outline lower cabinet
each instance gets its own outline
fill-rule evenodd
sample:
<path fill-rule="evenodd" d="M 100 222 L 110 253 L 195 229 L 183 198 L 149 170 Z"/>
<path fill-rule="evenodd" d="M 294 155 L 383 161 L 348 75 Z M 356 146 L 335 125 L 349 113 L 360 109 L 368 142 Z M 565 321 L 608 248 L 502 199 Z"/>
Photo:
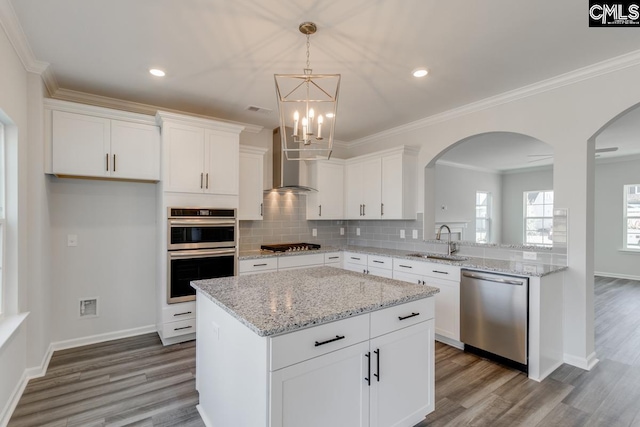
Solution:
<path fill-rule="evenodd" d="M 379 255 L 365 254 L 350 252 L 344 252 L 344 269 L 348 270 L 381 277 L 392 278 L 393 272 L 393 259 L 390 257 Z"/>
<path fill-rule="evenodd" d="M 419 422 L 434 409 L 434 341 L 433 299 L 429 298 L 381 310 L 364 316 L 370 316 L 371 331 L 366 341 L 340 348 L 340 340 L 326 341 L 339 349 L 301 362 L 294 357 L 288 360 L 291 365 L 271 372 L 271 426 L 293 427 L 302 426 L 373 426 L 377 427 L 400 426 L 411 426 Z M 304 350 L 308 342 L 318 341 L 330 336 L 347 337 L 357 335 L 360 329 L 354 326 L 356 317 L 332 323 L 331 334 L 320 326 L 316 338 L 314 328 L 286 335 L 288 355 L 299 353 L 309 358 L 309 350 Z M 273 343 L 272 354 L 278 363 L 280 351 L 275 347 L 281 343 Z M 344 321 L 344 332 L 340 333 L 340 325 Z"/>

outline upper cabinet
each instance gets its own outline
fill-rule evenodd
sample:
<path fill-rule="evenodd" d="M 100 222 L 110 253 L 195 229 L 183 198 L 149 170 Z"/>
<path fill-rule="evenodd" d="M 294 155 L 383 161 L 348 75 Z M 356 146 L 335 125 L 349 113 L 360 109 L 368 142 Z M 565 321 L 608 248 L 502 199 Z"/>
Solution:
<path fill-rule="evenodd" d="M 160 180 L 160 136 L 159 127 L 155 125 L 153 117 L 60 101 L 46 100 L 45 105 L 45 130 L 48 142 L 45 172 L 63 176 L 67 176 L 129 180 L 156 181 Z"/>
<path fill-rule="evenodd" d="M 336 219 L 344 219 L 344 173 L 345 168 L 343 160 L 336 159 L 334 160 L 320 160 L 308 162 L 307 167 L 308 178 L 307 182 L 310 187 L 318 190 L 318 192 L 311 192 L 307 193 L 307 214 L 306 218 L 309 220 Z"/>
<path fill-rule="evenodd" d="M 267 150 L 263 148 L 252 147 L 248 146 L 240 146 L 239 171 L 240 175 L 239 190 L 238 220 L 262 220 L 264 211 L 263 202 L 263 183 L 264 155 Z"/>
<path fill-rule="evenodd" d="M 416 207 L 417 149 L 410 147 L 403 146 L 398 148 L 346 160 L 346 193 L 345 197 L 346 209 L 346 219 L 415 219 Z"/>
<path fill-rule="evenodd" d="M 226 195 L 239 195 L 239 135 L 242 130 L 243 126 L 160 111 L 156 116 L 162 127 L 163 153 L 163 177 L 164 191 L 186 193 L 200 193 Z"/>

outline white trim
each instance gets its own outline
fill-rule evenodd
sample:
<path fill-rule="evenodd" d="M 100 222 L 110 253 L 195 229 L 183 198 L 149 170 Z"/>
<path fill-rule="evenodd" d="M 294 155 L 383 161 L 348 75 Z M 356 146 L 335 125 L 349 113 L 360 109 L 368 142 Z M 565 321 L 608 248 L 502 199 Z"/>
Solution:
<path fill-rule="evenodd" d="M 456 118 L 487 109 L 569 85 L 573 84 L 605 74 L 611 73 L 629 67 L 640 65 L 640 49 L 611 59 L 597 63 L 545 80 L 475 102 L 393 128 L 365 137 L 353 140 L 349 144 L 349 149 L 374 141 L 399 135 L 412 130 L 417 130 Z"/>
<path fill-rule="evenodd" d="M 540 382 L 543 380 L 552 373 L 565 362 L 561 361 L 557 361 L 557 362 L 551 365 L 548 369 L 543 372 L 540 372 L 539 376 L 538 377 L 534 377 L 530 376 L 528 378 L 538 382 Z"/>
<path fill-rule="evenodd" d="M 37 60 L 29 44 L 26 36 L 13 7 L 9 0 L 0 0 L 0 27 L 2 27 L 15 51 L 26 71 L 42 75 L 49 66 L 49 63 Z"/>
<path fill-rule="evenodd" d="M 622 252 L 630 254 L 640 254 L 640 249 L 635 249 L 622 248 L 618 249 L 618 252 Z"/>
<path fill-rule="evenodd" d="M 53 351 L 61 350 L 109 341 L 124 338 L 150 333 L 157 331 L 156 324 L 141 327 L 118 331 L 95 335 L 79 338 L 55 342 L 51 344 Z"/>
<path fill-rule="evenodd" d="M 224 121 L 220 121 L 216 119 L 207 118 L 200 116 L 184 115 L 186 114 L 162 110 L 158 110 L 156 114 L 156 120 L 159 126 L 163 126 L 165 121 L 168 122 L 179 122 L 182 124 L 187 124 L 195 126 L 210 128 L 217 130 L 236 133 L 239 134 L 244 128 L 244 126 Z"/>
<path fill-rule="evenodd" d="M 138 113 L 134 113 L 127 111 L 110 109 L 104 107 L 49 98 L 44 98 L 43 103 L 45 109 L 67 112 L 86 115 L 96 115 L 100 117 L 117 120 L 122 120 L 142 124 L 157 125 L 155 115 L 155 111 L 152 115 Z"/>
<path fill-rule="evenodd" d="M 5 315 L 0 321 L 0 349 L 2 349 L 4 345 L 13 335 L 17 331 L 29 314 L 29 312 L 19 314 L 15 315 Z"/>
<path fill-rule="evenodd" d="M 114 98 L 86 93 L 62 88 L 57 90 L 51 96 L 56 99 L 92 105 L 118 110 L 128 111 L 141 114 L 154 116 L 161 111 L 165 114 L 183 114 L 186 112 L 130 101 L 122 100 Z M 252 133 L 258 133 L 263 130 L 263 126 L 261 126 L 222 119 L 193 113 L 189 113 L 189 117 L 219 121 L 234 126 L 243 128 L 240 130 Z"/>
<path fill-rule="evenodd" d="M 12 415 L 25 389 L 29 379 L 27 376 L 27 371 L 25 370 L 22 375 L 21 379 L 16 385 L 0 414 L 0 426 L 7 426 Z"/>
<path fill-rule="evenodd" d="M 590 355 L 585 358 L 572 355 L 564 353 L 563 357 L 564 363 L 589 371 L 600 361 L 596 357 L 595 351 L 590 354 Z"/>
<path fill-rule="evenodd" d="M 363 160 L 377 158 L 389 155 L 402 153 L 401 154 L 417 155 L 421 149 L 419 147 L 403 145 L 396 147 L 358 156 L 345 159 L 345 164 L 355 163 Z"/>
<path fill-rule="evenodd" d="M 268 150 L 267 148 L 251 146 L 247 145 L 240 144 L 239 147 L 239 152 L 245 154 L 251 154 L 263 156 Z"/>
<path fill-rule="evenodd" d="M 438 334 L 434 334 L 435 340 L 455 348 L 462 350 L 464 350 L 464 343 Z"/>
<path fill-rule="evenodd" d="M 594 275 L 597 276 L 612 278 L 623 279 L 631 280 L 640 281 L 640 276 L 622 274 L 607 272 L 594 271 Z"/>

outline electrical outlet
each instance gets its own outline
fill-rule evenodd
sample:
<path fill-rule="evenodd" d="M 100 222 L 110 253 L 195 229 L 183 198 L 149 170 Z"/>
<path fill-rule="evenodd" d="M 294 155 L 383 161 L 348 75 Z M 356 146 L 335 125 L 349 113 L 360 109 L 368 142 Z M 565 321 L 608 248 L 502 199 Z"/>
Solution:
<path fill-rule="evenodd" d="M 537 253 L 535 252 L 530 252 L 524 251 L 523 254 L 523 259 L 528 260 L 537 260 Z"/>
<path fill-rule="evenodd" d="M 523 271 L 526 273 L 537 273 L 537 267 L 534 265 L 528 265 L 524 264 L 523 267 Z"/>
<path fill-rule="evenodd" d="M 412 233 L 412 238 L 414 239 L 418 239 L 418 230 L 413 230 Z"/>
<path fill-rule="evenodd" d="M 70 247 L 76 247 L 78 244 L 78 236 L 74 234 L 68 234 L 67 237 L 67 246 Z"/>
<path fill-rule="evenodd" d="M 405 231 L 406 230 L 402 229 L 400 231 L 400 238 L 403 239 L 407 236 L 405 236 Z"/>
<path fill-rule="evenodd" d="M 356 229 L 356 235 L 359 236 L 360 236 L 360 229 L 358 226 Z"/>
<path fill-rule="evenodd" d="M 341 227 L 340 230 L 340 235 L 344 235 L 345 234 L 345 230 L 344 227 Z"/>
<path fill-rule="evenodd" d="M 312 235 L 313 237 L 317 237 L 317 229 L 313 228 L 315 229 L 312 229 Z"/>

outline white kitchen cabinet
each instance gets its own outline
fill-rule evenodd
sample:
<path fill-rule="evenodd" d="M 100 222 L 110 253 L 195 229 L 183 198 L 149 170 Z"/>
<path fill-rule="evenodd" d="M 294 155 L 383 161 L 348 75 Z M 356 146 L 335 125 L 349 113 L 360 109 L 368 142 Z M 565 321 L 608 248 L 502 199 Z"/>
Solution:
<path fill-rule="evenodd" d="M 244 146 L 240 146 L 239 163 L 239 197 L 238 220 L 262 220 L 264 211 L 263 200 L 263 181 L 264 155 L 267 150 L 262 148 Z"/>
<path fill-rule="evenodd" d="M 167 344 L 174 343 L 175 337 L 196 333 L 196 303 L 193 301 L 180 303 L 172 304 L 166 307 L 161 310 L 161 323 L 158 329 L 159 334 L 162 341 Z"/>
<path fill-rule="evenodd" d="M 341 251 L 337 251 L 339 252 L 335 252 L 325 253 L 324 255 L 325 265 L 329 265 L 340 268 L 342 265 L 342 260 L 343 256 Z"/>
<path fill-rule="evenodd" d="M 67 111 L 53 110 L 51 114 L 51 173 L 61 176 L 73 176 L 112 179 L 155 181 L 160 180 L 160 135 L 158 125 L 117 120 L 95 115 L 103 111 L 91 111 L 93 115 Z M 108 114 L 107 110 L 102 114 Z"/>
<path fill-rule="evenodd" d="M 381 277 L 392 278 L 393 272 L 392 268 L 393 268 L 392 258 L 379 255 L 369 255 L 352 252 L 344 252 L 344 259 L 343 268 L 348 270 Z"/>
<path fill-rule="evenodd" d="M 349 159 L 346 164 L 346 215 L 347 219 L 379 219 L 381 211 L 381 190 L 380 186 L 382 177 L 381 160 L 379 156 L 374 156 L 373 158 L 355 159 Z"/>
<path fill-rule="evenodd" d="M 345 170 L 344 161 L 340 160 L 317 160 L 308 163 L 307 168 L 308 177 L 307 182 L 311 188 L 315 188 L 319 192 L 311 192 L 307 193 L 307 220 L 334 219 L 344 219 L 344 204 Z"/>
<path fill-rule="evenodd" d="M 276 257 L 263 257 L 265 258 L 249 259 L 239 260 L 239 275 L 243 275 L 277 271 L 278 265 L 278 261 Z"/>
<path fill-rule="evenodd" d="M 430 386 L 434 378 L 434 320 L 432 319 L 372 339 L 370 343 L 371 355 L 376 375 L 372 379 L 370 399 L 370 426 L 374 427 L 403 426 L 411 426 L 419 422 L 434 409 L 434 388 Z"/>
<path fill-rule="evenodd" d="M 157 117 L 162 126 L 163 152 L 163 173 L 164 191 L 184 193 L 198 193 L 224 195 L 238 195 L 239 189 L 239 134 L 244 127 L 227 123 L 164 112 L 158 112 Z"/>
<path fill-rule="evenodd" d="M 393 279 L 437 287 L 441 290 L 435 297 L 435 306 L 436 314 L 435 327 L 436 339 L 461 348 L 460 337 L 460 268 L 452 265 L 434 263 L 394 258 Z"/>
<path fill-rule="evenodd" d="M 367 363 L 363 355 L 368 352 L 369 343 L 366 341 L 337 351 L 296 364 L 272 373 L 271 378 L 271 394 L 272 426 L 293 427 L 303 426 L 307 427 L 346 426 L 362 427 L 369 426 L 369 390 L 363 379 L 367 372 Z"/>
<path fill-rule="evenodd" d="M 305 268 L 313 266 L 317 266 L 324 265 L 325 258 L 323 253 L 314 253 L 310 254 L 294 255 L 286 256 L 288 255 L 282 256 L 277 258 L 278 262 L 278 271 Z"/>
<path fill-rule="evenodd" d="M 346 219 L 415 219 L 416 211 L 416 203 L 417 155 L 418 151 L 414 148 L 402 146 L 398 148 L 346 160 L 346 197 Z"/>

